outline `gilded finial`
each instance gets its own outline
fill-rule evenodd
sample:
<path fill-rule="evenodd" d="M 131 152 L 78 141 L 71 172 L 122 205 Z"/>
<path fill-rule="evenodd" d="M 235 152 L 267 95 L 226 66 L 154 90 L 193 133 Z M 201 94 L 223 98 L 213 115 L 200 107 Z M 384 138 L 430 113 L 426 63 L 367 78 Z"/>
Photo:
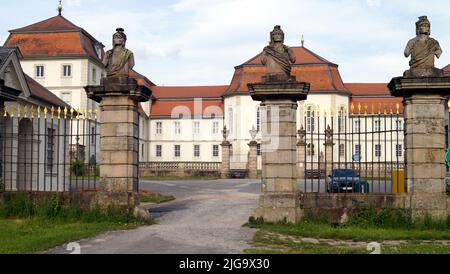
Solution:
<path fill-rule="evenodd" d="M 61 107 L 58 107 L 57 112 L 58 116 L 58 120 L 62 119 L 61 118 L 61 114 L 62 110 Z"/>
<path fill-rule="evenodd" d="M 397 115 L 400 114 L 400 105 L 398 102 L 396 105 L 396 111 Z"/>
<path fill-rule="evenodd" d="M 51 119 L 54 119 L 55 109 L 53 105 L 50 111 L 51 113 Z"/>
<path fill-rule="evenodd" d="M 7 117 L 7 106 L 5 102 L 4 105 L 4 117 Z"/>
<path fill-rule="evenodd" d="M 30 114 L 32 119 L 34 119 L 34 114 L 35 108 L 33 104 L 30 108 Z"/>
<path fill-rule="evenodd" d="M 68 110 L 66 105 L 64 108 L 64 118 L 66 121 L 67 118 Z"/>
<path fill-rule="evenodd" d="M 43 109 L 44 114 L 44 118 L 47 119 L 47 115 L 48 111 L 47 107 L 44 107 L 44 111 Z"/>

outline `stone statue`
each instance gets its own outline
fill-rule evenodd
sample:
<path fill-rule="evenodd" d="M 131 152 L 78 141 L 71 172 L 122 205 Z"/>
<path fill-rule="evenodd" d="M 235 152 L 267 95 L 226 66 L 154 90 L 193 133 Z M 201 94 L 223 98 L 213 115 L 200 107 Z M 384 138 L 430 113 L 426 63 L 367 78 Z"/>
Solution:
<path fill-rule="evenodd" d="M 442 70 L 435 67 L 435 55 L 438 59 L 443 53 L 438 41 L 430 37 L 431 32 L 430 29 L 431 25 L 426 16 L 421 16 L 416 24 L 416 32 L 417 36 L 409 41 L 405 50 L 405 57 L 411 56 L 410 69 L 405 72 L 404 77 L 442 77 L 443 74 Z"/>
<path fill-rule="evenodd" d="M 105 65 L 107 73 L 107 78 L 116 77 L 129 77 L 129 71 L 135 66 L 134 56 L 133 52 L 125 48 L 127 37 L 125 33 L 123 28 L 118 28 L 113 36 L 113 49 L 108 51 L 107 52 L 104 58 L 103 63 Z"/>
<path fill-rule="evenodd" d="M 270 44 L 264 50 L 262 56 L 262 63 L 267 69 L 267 75 L 264 79 L 271 81 L 287 81 L 292 80 L 291 73 L 291 65 L 296 62 L 296 58 L 292 49 L 285 45 L 284 44 L 284 40 L 285 36 L 280 26 L 276 25 L 274 29 L 270 34 Z"/>

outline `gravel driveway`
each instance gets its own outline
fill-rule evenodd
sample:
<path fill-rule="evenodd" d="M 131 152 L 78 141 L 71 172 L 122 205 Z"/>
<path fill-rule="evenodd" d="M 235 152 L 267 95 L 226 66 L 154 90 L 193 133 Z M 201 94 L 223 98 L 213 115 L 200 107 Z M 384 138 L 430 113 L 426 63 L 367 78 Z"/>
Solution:
<path fill-rule="evenodd" d="M 110 232 L 94 238 L 79 241 L 82 254 L 222 254 L 237 254 L 249 247 L 248 243 L 253 237 L 255 230 L 241 227 L 247 221 L 253 210 L 257 205 L 257 201 L 260 190 L 260 182 L 245 180 L 217 180 L 213 181 L 141 181 L 141 189 L 147 190 L 159 193 L 174 195 L 178 200 L 160 205 L 151 206 L 150 211 L 153 217 L 157 219 L 158 224 L 129 231 Z M 63 247 L 59 247 L 48 252 L 59 254 L 70 253 Z"/>

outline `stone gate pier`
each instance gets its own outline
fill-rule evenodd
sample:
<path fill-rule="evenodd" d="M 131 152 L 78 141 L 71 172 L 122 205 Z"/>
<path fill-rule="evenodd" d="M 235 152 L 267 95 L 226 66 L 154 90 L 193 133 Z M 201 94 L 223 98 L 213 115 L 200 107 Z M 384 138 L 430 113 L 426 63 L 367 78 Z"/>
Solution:
<path fill-rule="evenodd" d="M 425 213 L 437 218 L 447 218 L 447 196 L 445 190 L 445 179 L 446 175 L 445 162 L 445 105 L 450 95 L 450 77 L 397 77 L 392 80 L 389 87 L 393 96 L 403 97 L 405 124 L 405 146 L 406 152 L 405 156 L 406 170 L 405 174 L 408 193 L 410 197 L 410 207 L 414 217 L 423 217 Z"/>
<path fill-rule="evenodd" d="M 265 221 L 270 222 L 288 221 L 294 223 L 298 221 L 301 216 L 301 211 L 299 205 L 299 197 L 297 189 L 297 132 L 296 117 L 297 113 L 298 101 L 306 100 L 311 85 L 307 83 L 296 82 L 295 77 L 289 82 L 277 82 L 263 79 L 263 83 L 249 84 L 252 98 L 256 101 L 261 101 L 262 117 L 262 189 L 262 195 L 260 196 L 259 207 L 254 213 L 254 218 L 263 217 Z"/>
<path fill-rule="evenodd" d="M 94 86 L 86 87 L 88 97 L 100 103 L 101 133 L 100 131 L 101 141 L 100 190 L 94 202 L 103 207 L 111 206 L 123 209 L 133 210 L 139 204 L 138 181 L 139 122 L 138 103 L 148 101 L 151 95 L 151 91 L 143 86 L 139 86 L 135 79 L 127 77 L 103 78 L 100 86 Z"/>

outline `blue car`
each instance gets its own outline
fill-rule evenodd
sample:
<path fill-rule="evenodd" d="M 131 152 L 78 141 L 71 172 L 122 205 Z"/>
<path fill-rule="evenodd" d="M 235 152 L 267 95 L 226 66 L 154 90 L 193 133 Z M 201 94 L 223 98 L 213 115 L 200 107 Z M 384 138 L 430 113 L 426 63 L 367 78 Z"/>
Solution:
<path fill-rule="evenodd" d="M 329 175 L 329 180 L 327 186 L 327 192 L 332 193 L 367 193 L 369 190 L 369 186 L 367 181 L 362 181 L 360 177 L 356 171 L 351 169 L 337 169 L 333 170 L 331 175 Z"/>

